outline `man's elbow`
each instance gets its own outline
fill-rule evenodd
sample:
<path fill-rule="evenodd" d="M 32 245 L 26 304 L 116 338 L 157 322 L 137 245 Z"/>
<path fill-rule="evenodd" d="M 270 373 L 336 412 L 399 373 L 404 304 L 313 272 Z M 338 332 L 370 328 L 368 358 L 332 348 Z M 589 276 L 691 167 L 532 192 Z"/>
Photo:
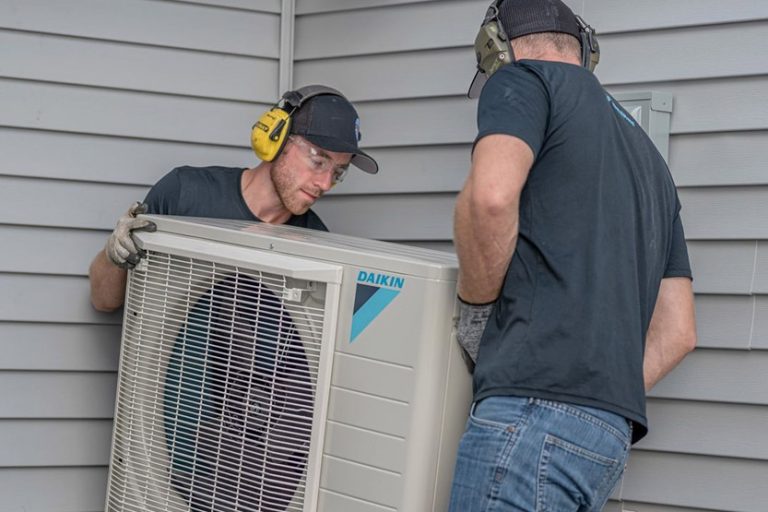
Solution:
<path fill-rule="evenodd" d="M 670 342 L 674 344 L 674 349 L 671 344 L 669 349 L 673 349 L 680 361 L 696 348 L 697 344 L 697 335 L 695 325 L 691 325 L 689 326 L 681 326 L 675 331 L 670 333 Z"/>
<path fill-rule="evenodd" d="M 91 301 L 92 306 L 96 311 L 104 313 L 111 313 L 117 310 L 122 306 L 122 302 L 115 302 L 92 296 Z"/>
<path fill-rule="evenodd" d="M 485 190 L 473 193 L 470 198 L 470 207 L 473 215 L 478 219 L 483 219 L 489 221 L 500 219 L 508 218 L 511 212 L 516 210 L 518 205 L 516 196 L 504 190 L 497 189 L 493 190 Z"/>
<path fill-rule="evenodd" d="M 681 343 L 682 347 L 685 351 L 685 355 L 691 352 L 697 347 L 697 334 L 695 328 L 691 328 L 682 337 Z"/>

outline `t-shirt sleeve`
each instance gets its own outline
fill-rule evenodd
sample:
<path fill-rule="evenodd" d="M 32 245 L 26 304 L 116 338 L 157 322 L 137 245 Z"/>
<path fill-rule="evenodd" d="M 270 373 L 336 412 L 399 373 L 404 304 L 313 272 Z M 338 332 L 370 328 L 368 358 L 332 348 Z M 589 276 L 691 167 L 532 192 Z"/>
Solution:
<path fill-rule="evenodd" d="M 478 105 L 478 134 L 475 140 L 475 144 L 483 137 L 493 134 L 507 134 L 518 138 L 527 143 L 537 157 L 544 140 L 549 116 L 549 97 L 544 84 L 534 72 L 519 65 L 513 65 L 501 69 L 490 78 L 483 88 Z"/>
<path fill-rule="evenodd" d="M 175 168 L 158 181 L 149 191 L 144 201 L 148 207 L 148 213 L 152 214 L 173 215 L 178 214 L 179 199 L 181 194 L 181 185 L 179 175 L 179 168 Z"/>
<path fill-rule="evenodd" d="M 672 238 L 672 242 L 666 268 L 664 274 L 664 278 L 675 277 L 687 277 L 692 279 L 692 275 L 683 227 L 680 216 L 680 212 L 678 208 L 673 225 Z"/>

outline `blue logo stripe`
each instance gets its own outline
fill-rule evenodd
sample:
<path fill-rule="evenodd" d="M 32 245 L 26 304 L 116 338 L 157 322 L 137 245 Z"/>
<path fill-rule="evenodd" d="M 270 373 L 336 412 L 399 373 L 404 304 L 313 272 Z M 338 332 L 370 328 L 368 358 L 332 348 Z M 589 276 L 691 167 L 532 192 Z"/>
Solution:
<path fill-rule="evenodd" d="M 352 321 L 351 334 L 350 342 L 353 342 L 357 337 L 391 302 L 401 291 L 381 287 L 377 292 L 372 295 L 369 300 L 354 313 Z"/>
<path fill-rule="evenodd" d="M 626 114 L 622 109 L 620 109 L 609 95 L 605 95 L 607 100 L 618 115 L 634 128 L 636 125 L 634 119 Z"/>

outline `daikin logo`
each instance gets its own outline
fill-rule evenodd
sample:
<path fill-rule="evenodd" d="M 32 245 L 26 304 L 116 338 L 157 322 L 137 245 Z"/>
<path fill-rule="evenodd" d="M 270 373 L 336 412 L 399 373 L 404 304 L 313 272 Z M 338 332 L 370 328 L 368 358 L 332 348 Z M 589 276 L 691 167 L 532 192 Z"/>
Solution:
<path fill-rule="evenodd" d="M 404 278 L 384 274 L 380 274 L 372 272 L 368 272 L 361 270 L 358 275 L 357 283 L 366 283 L 374 285 L 392 288 L 402 289 L 404 282 Z"/>
<path fill-rule="evenodd" d="M 399 294 L 405 284 L 405 278 L 369 271 L 361 270 L 358 274 L 350 339 L 350 343 L 354 342 L 357 338 L 368 326 Z"/>

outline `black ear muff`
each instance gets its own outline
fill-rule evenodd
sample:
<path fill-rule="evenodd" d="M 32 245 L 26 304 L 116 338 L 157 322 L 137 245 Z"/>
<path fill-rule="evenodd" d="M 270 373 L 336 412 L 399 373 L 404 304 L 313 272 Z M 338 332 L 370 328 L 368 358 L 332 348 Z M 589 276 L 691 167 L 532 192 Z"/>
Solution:
<path fill-rule="evenodd" d="M 593 28 L 586 23 L 580 16 L 576 15 L 576 20 L 579 27 L 579 36 L 581 47 L 581 65 L 593 72 L 599 62 L 600 52 L 596 34 Z"/>
<path fill-rule="evenodd" d="M 311 85 L 292 91 L 287 91 L 273 108 L 261 115 L 257 122 L 253 125 L 251 133 L 251 145 L 258 158 L 269 163 L 278 157 L 284 147 L 290 133 L 291 117 L 301 106 L 305 102 L 312 97 L 325 94 L 335 95 L 344 98 L 342 94 L 335 89 L 320 85 Z"/>

